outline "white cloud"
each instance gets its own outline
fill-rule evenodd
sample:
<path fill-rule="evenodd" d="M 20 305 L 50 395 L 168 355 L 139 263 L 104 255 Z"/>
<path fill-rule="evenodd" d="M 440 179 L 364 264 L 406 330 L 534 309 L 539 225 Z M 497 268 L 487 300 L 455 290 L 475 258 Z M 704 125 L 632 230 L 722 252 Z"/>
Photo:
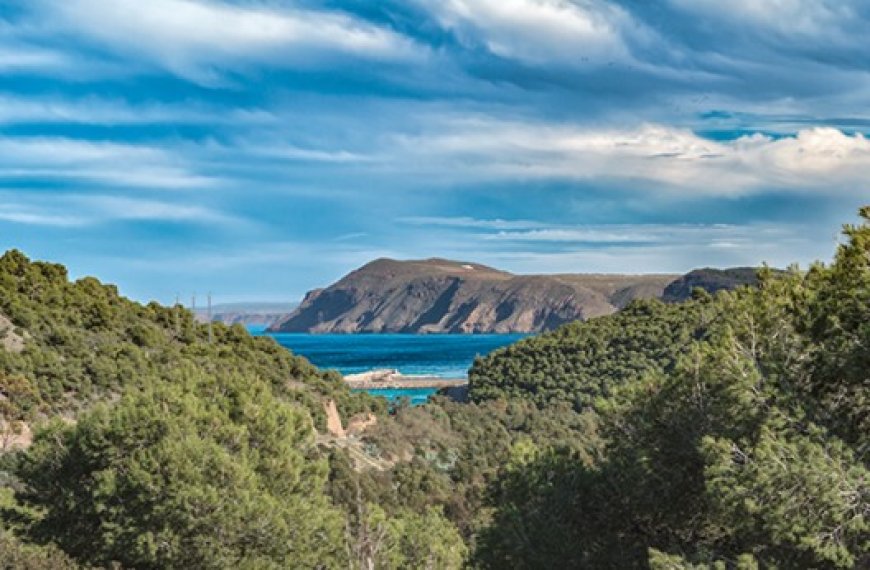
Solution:
<path fill-rule="evenodd" d="M 155 221 L 179 223 L 220 224 L 225 227 L 247 224 L 244 220 L 204 206 L 108 195 L 73 195 L 20 191 L 0 191 L 0 221 L 26 225 L 47 226 L 65 228 L 92 226 L 113 221 Z"/>
<path fill-rule="evenodd" d="M 193 172 L 183 161 L 167 149 L 108 142 L 97 142 L 55 137 L 0 138 L 0 177 L 9 178 L 80 180 L 85 180 L 113 186 L 126 186 L 156 189 L 184 189 L 199 188 L 216 185 L 216 180 Z"/>
<path fill-rule="evenodd" d="M 371 160 L 371 157 L 355 152 L 339 149 L 322 150 L 302 147 L 281 141 L 276 141 L 271 144 L 238 142 L 235 146 L 223 149 L 229 153 L 237 153 L 241 151 L 251 156 L 262 158 L 292 161 L 338 163 L 365 162 Z"/>
<path fill-rule="evenodd" d="M 17 44 L 0 45 L 0 72 L 39 70 L 51 70 L 56 71 L 69 65 L 70 61 L 65 55 L 50 50 Z"/>
<path fill-rule="evenodd" d="M 278 66 L 305 66 L 310 60 L 335 55 L 350 55 L 379 60 L 395 61 L 416 57 L 418 48 L 408 39 L 391 30 L 358 20 L 342 13 L 259 6 L 242 6 L 206 0 L 116 0 L 109 2 L 98 0 L 42 0 L 44 17 L 57 29 L 106 46 L 116 52 L 132 54 L 184 76 L 203 82 L 217 80 L 216 70 L 233 69 L 250 62 L 266 63 Z"/>
<path fill-rule="evenodd" d="M 55 98 L 0 95 L 0 124 L 59 123 L 68 124 L 122 125 L 165 124 L 182 125 L 186 124 L 225 125 L 240 125 L 248 126 L 275 123 L 277 118 L 269 112 L 254 108 L 225 108 L 196 103 L 180 104 L 150 103 L 142 104 L 131 104 L 121 99 L 108 99 L 97 97 L 73 98 Z"/>
<path fill-rule="evenodd" d="M 91 211 L 94 221 L 101 220 L 124 220 L 141 221 L 145 220 L 177 222 L 214 223 L 226 225 L 234 225 L 245 223 L 240 219 L 206 207 L 180 203 L 111 196 L 81 196 L 70 201 L 74 204 Z"/>
<path fill-rule="evenodd" d="M 648 228 L 624 227 L 605 227 L 603 228 L 553 228 L 511 232 L 503 231 L 485 238 L 493 240 L 520 242 L 589 243 L 618 243 L 651 242 L 656 241 L 656 235 L 650 232 Z"/>
<path fill-rule="evenodd" d="M 834 245 L 831 234 L 821 227 L 802 224 L 761 221 L 742 224 L 634 223 L 592 224 L 565 224 L 529 221 L 533 227 L 520 229 L 501 229 L 479 225 L 427 225 L 427 232 L 416 232 L 413 239 L 397 240 L 400 258 L 442 257 L 471 260 L 517 273 L 683 273 L 697 267 L 757 266 L 765 261 L 778 268 L 796 262 L 806 263 L 815 259 L 829 259 Z"/>
<path fill-rule="evenodd" d="M 543 226 L 535 229 L 519 231 L 503 231 L 483 237 L 484 239 L 519 243 L 526 242 L 543 242 L 567 244 L 660 244 L 668 243 L 677 244 L 683 243 L 706 244 L 712 247 L 745 247 L 751 245 L 762 233 L 768 239 L 776 238 L 781 239 L 788 233 L 781 228 L 761 227 L 751 225 L 743 226 L 724 224 L 607 224 L 601 225 L 566 226 Z"/>
<path fill-rule="evenodd" d="M 470 259 L 520 274 L 557 273 L 681 273 L 700 267 L 758 266 L 764 262 L 776 267 L 785 267 L 797 261 L 806 263 L 814 259 L 829 259 L 834 246 L 833 241 L 818 228 L 808 228 L 803 225 L 761 222 L 742 225 L 724 224 L 615 224 L 570 226 L 544 225 L 533 231 L 501 232 L 496 234 L 464 233 L 450 237 L 437 236 L 434 246 L 440 256 Z"/>
<path fill-rule="evenodd" d="M 469 218 L 410 218 L 425 224 L 433 230 L 432 242 L 438 247 L 460 252 L 456 257 L 470 257 L 467 248 L 473 248 L 473 259 L 514 255 L 517 260 L 557 260 L 573 256 L 632 255 L 639 250 L 652 253 L 667 249 L 679 251 L 687 248 L 697 253 L 696 259 L 703 259 L 703 251 L 712 258 L 756 259 L 760 242 L 782 246 L 809 239 L 803 228 L 792 225 L 767 223 L 735 224 L 671 224 L 649 223 L 615 224 L 561 224 L 527 221 L 501 220 L 497 223 Z M 714 250 L 733 250 L 725 252 Z"/>
<path fill-rule="evenodd" d="M 774 267 L 784 268 L 795 262 L 798 255 L 805 260 L 830 258 L 832 247 L 829 243 L 803 240 L 798 242 L 772 242 L 731 249 L 717 248 L 707 244 L 668 244 L 643 247 L 614 247 L 551 252 L 527 251 L 504 251 L 480 257 L 482 261 L 520 273 L 598 273 L 641 274 L 684 273 L 698 267 L 718 267 L 759 266 L 765 262 Z"/>
<path fill-rule="evenodd" d="M 638 224 L 560 225 L 541 224 L 537 230 L 496 232 L 485 228 L 435 228 L 426 234 L 396 243 L 400 250 L 393 256 L 400 258 L 421 258 L 437 256 L 453 259 L 467 259 L 520 274 L 566 273 L 683 273 L 698 267 L 756 266 L 766 262 L 776 267 L 785 267 L 794 262 L 806 263 L 814 259 L 829 259 L 834 246 L 831 236 L 821 228 L 771 222 L 741 224 Z"/>
<path fill-rule="evenodd" d="M 10 222 L 17 224 L 42 226 L 61 227 L 67 228 L 87 225 L 87 220 L 77 216 L 58 213 L 48 213 L 42 212 L 37 209 L 11 204 L 0 204 L 0 221 Z"/>
<path fill-rule="evenodd" d="M 840 39 L 836 34 L 856 19 L 855 11 L 848 1 L 840 0 L 732 0 L 728 3 L 717 0 L 671 0 L 672 4 L 695 15 L 735 24 L 746 30 L 754 27 L 767 33 L 775 33 L 785 35 L 791 38 L 800 37 L 822 39 L 826 43 L 837 43 Z"/>
<path fill-rule="evenodd" d="M 628 58 L 628 52 L 622 37 L 622 27 L 637 28 L 629 14 L 616 5 L 599 2 L 570 2 L 566 0 L 419 0 L 429 9 L 443 26 L 455 31 L 463 42 L 473 45 L 481 41 L 493 53 L 500 56 L 538 63 L 555 61 L 597 64 L 607 63 Z"/>
<path fill-rule="evenodd" d="M 504 121 L 490 118 L 473 117 L 442 121 L 441 133 L 416 137 L 398 136 L 396 144 L 410 154 L 405 161 L 418 168 L 472 178 L 517 179 L 569 179 L 602 183 L 621 181 L 634 188 L 652 187 L 658 190 L 687 189 L 700 194 L 742 194 L 767 190 L 820 191 L 867 191 L 870 186 L 866 175 L 870 168 L 870 141 L 861 134 L 848 135 L 834 128 L 814 128 L 802 130 L 795 135 L 776 139 L 758 134 L 722 142 L 702 138 L 689 130 L 659 125 L 645 125 L 631 130 L 593 129 L 578 126 Z"/>
<path fill-rule="evenodd" d="M 447 217 L 425 216 L 400 217 L 397 222 L 419 226 L 435 226 L 455 228 L 463 228 L 494 229 L 502 230 L 535 228 L 542 225 L 538 222 L 523 220 L 483 219 L 478 219 L 470 217 Z"/>

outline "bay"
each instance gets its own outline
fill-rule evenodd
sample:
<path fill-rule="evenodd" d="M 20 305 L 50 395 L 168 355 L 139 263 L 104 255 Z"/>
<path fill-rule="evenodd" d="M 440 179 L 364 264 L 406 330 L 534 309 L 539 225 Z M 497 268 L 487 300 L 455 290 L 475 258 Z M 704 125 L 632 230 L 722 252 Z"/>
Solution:
<path fill-rule="evenodd" d="M 447 378 L 465 378 L 476 356 L 483 356 L 497 349 L 514 343 L 529 335 L 519 334 L 432 334 L 428 335 L 406 334 L 332 334 L 266 333 L 263 327 L 248 327 L 252 334 L 271 336 L 282 346 L 307 359 L 320 368 L 337 370 L 344 375 L 379 369 L 395 369 L 405 375 L 420 375 Z M 409 397 L 414 405 L 424 402 L 436 390 L 411 388 L 398 390 L 392 389 L 369 390 L 369 392 L 393 400 L 402 397 Z"/>

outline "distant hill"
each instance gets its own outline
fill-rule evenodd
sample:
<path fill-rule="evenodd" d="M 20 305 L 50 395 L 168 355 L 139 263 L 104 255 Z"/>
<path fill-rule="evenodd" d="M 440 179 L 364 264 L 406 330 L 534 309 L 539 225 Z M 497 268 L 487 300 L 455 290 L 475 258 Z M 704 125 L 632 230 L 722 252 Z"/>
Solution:
<path fill-rule="evenodd" d="M 212 320 L 229 325 L 237 324 L 269 326 L 285 319 L 298 307 L 299 303 L 282 302 L 262 302 L 258 303 L 229 303 L 217 304 L 212 307 Z M 207 309 L 201 308 L 196 311 L 196 318 L 202 322 L 206 322 L 208 318 Z"/>
<path fill-rule="evenodd" d="M 391 332 L 422 333 L 479 333 L 536 332 L 553 329 L 567 322 L 610 314 L 637 298 L 658 298 L 677 275 L 516 275 L 479 264 L 434 258 L 423 260 L 404 261 L 378 259 L 352 272 L 331 286 L 309 292 L 296 311 L 270 328 L 275 331 L 292 332 L 382 333 Z"/>
<path fill-rule="evenodd" d="M 681 302 L 691 298 L 693 288 L 700 288 L 710 293 L 714 293 L 720 290 L 728 290 L 745 285 L 750 285 L 754 286 L 758 284 L 757 269 L 749 266 L 725 269 L 705 268 L 693 270 L 668 285 L 665 289 L 661 299 L 667 302 Z"/>

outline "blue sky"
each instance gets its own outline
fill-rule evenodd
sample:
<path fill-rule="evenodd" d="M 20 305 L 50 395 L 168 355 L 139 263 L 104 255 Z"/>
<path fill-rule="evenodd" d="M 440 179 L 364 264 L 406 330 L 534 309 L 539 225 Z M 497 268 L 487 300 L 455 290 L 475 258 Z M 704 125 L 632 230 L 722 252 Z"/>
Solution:
<path fill-rule="evenodd" d="M 831 257 L 836 232 L 870 196 L 870 3 L 862 0 L 620 0 L 346 0 L 342 1 L 94 0 L 0 0 L 0 249 L 19 248 L 32 257 L 66 263 L 74 276 L 94 274 L 136 299 L 165 301 L 211 289 L 219 301 L 292 300 L 375 257 L 417 258 L 439 256 L 480 262 L 519 272 L 682 272 L 698 266 L 805 263 Z"/>

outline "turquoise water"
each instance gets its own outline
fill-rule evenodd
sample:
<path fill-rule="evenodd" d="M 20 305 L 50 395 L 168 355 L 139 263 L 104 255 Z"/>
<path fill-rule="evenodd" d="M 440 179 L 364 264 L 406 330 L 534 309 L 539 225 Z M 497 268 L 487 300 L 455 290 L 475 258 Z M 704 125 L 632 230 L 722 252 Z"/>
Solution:
<path fill-rule="evenodd" d="M 429 397 L 438 391 L 435 389 L 424 388 L 422 389 L 375 389 L 363 390 L 369 393 L 375 395 L 385 398 L 391 402 L 395 402 L 402 398 L 407 398 L 412 406 L 420 405 L 428 401 Z"/>
<path fill-rule="evenodd" d="M 391 334 L 323 334 L 265 333 L 264 327 L 249 327 L 253 334 L 271 336 L 280 344 L 296 354 L 303 356 L 320 368 L 335 369 L 344 374 L 358 373 L 376 369 L 396 369 L 403 374 L 434 376 L 446 378 L 465 378 L 474 358 L 515 342 L 527 336 L 522 334 L 438 335 Z M 370 390 L 393 401 L 402 396 L 409 397 L 414 404 L 424 403 L 434 391 L 430 389 L 405 389 L 401 390 Z"/>

